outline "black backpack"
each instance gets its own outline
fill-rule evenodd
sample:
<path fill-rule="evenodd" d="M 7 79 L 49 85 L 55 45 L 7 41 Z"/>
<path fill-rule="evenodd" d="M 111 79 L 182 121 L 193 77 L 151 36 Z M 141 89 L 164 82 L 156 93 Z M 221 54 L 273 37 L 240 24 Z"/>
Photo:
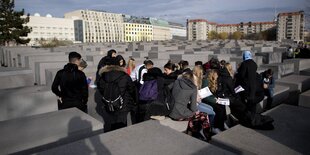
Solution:
<path fill-rule="evenodd" d="M 113 112 L 121 110 L 123 108 L 124 104 L 123 93 L 122 95 L 119 87 L 118 84 L 119 79 L 109 82 L 105 81 L 104 78 L 100 78 L 99 84 L 100 84 L 99 88 L 98 88 L 100 93 L 102 96 L 102 101 L 104 104 L 106 111 L 111 112 Z"/>

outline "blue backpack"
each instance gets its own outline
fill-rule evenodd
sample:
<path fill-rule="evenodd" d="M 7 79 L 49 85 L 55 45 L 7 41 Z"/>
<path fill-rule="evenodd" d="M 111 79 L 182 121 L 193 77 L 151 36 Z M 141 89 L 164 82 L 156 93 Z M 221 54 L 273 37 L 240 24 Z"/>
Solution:
<path fill-rule="evenodd" d="M 157 80 L 151 80 L 149 81 L 145 81 L 141 87 L 140 86 L 139 95 L 140 93 L 139 98 L 140 100 L 145 101 L 156 100 L 158 96 L 158 89 Z"/>

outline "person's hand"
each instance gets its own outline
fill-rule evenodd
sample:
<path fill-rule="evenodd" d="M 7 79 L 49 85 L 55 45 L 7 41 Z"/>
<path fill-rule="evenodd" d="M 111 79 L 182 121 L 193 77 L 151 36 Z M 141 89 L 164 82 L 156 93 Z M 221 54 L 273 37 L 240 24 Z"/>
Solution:
<path fill-rule="evenodd" d="M 268 85 L 267 84 L 263 84 L 263 88 L 266 89 L 268 88 Z"/>
<path fill-rule="evenodd" d="M 62 103 L 63 103 L 62 98 L 60 97 L 58 97 L 59 102 Z"/>

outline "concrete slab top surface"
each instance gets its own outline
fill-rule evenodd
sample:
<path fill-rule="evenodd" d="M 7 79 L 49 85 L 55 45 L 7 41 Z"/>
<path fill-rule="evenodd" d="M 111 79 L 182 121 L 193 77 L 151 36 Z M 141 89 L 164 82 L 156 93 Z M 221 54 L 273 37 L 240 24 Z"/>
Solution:
<path fill-rule="evenodd" d="M 276 82 L 280 82 L 291 83 L 298 83 L 302 82 L 306 80 L 309 80 L 310 78 L 310 76 L 298 75 L 289 75 L 289 76 L 281 78 L 281 79 L 276 80 Z"/>
<path fill-rule="evenodd" d="M 59 146 L 63 141 L 68 143 L 72 141 L 71 139 L 76 140 L 77 137 L 84 138 L 88 136 L 94 136 L 92 133 L 103 129 L 103 124 L 86 114 L 75 108 L 63 110 L 36 115 L 4 121 L 0 121 L 0 133 L 1 137 L 0 142 L 0 154 L 6 154 L 17 153 L 33 149 L 41 146 L 48 145 L 49 149 L 50 145 Z M 60 144 L 56 145 L 57 141 Z"/>
<path fill-rule="evenodd" d="M 120 155 L 124 154 L 129 155 L 149 155 L 156 154 L 167 155 L 190 154 L 232 154 L 232 153 L 189 136 L 164 126 L 160 125 L 158 121 L 152 120 L 117 130 L 107 133 L 95 136 L 52 149 L 37 154 L 73 154 L 77 155 L 92 154 L 111 154 Z"/>
<path fill-rule="evenodd" d="M 309 141 L 310 137 L 310 124 L 308 119 L 310 116 L 310 109 L 306 108 L 282 104 L 279 106 L 264 113 L 274 118 L 275 122 L 274 123 L 275 129 L 270 131 L 255 130 L 238 125 L 226 131 L 214 136 L 211 143 L 218 146 L 238 154 L 310 154 L 310 145 Z"/>

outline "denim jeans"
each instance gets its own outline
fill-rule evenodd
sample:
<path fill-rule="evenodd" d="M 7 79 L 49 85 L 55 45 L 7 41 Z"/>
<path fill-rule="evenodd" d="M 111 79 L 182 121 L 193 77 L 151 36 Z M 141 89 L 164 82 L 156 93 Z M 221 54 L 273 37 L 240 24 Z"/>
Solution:
<path fill-rule="evenodd" d="M 214 122 L 212 121 L 214 121 L 215 113 L 213 110 L 213 109 L 210 105 L 203 103 L 198 103 L 198 106 L 197 107 L 200 112 L 204 112 L 208 114 L 210 121 L 211 126 L 213 126 Z"/>

